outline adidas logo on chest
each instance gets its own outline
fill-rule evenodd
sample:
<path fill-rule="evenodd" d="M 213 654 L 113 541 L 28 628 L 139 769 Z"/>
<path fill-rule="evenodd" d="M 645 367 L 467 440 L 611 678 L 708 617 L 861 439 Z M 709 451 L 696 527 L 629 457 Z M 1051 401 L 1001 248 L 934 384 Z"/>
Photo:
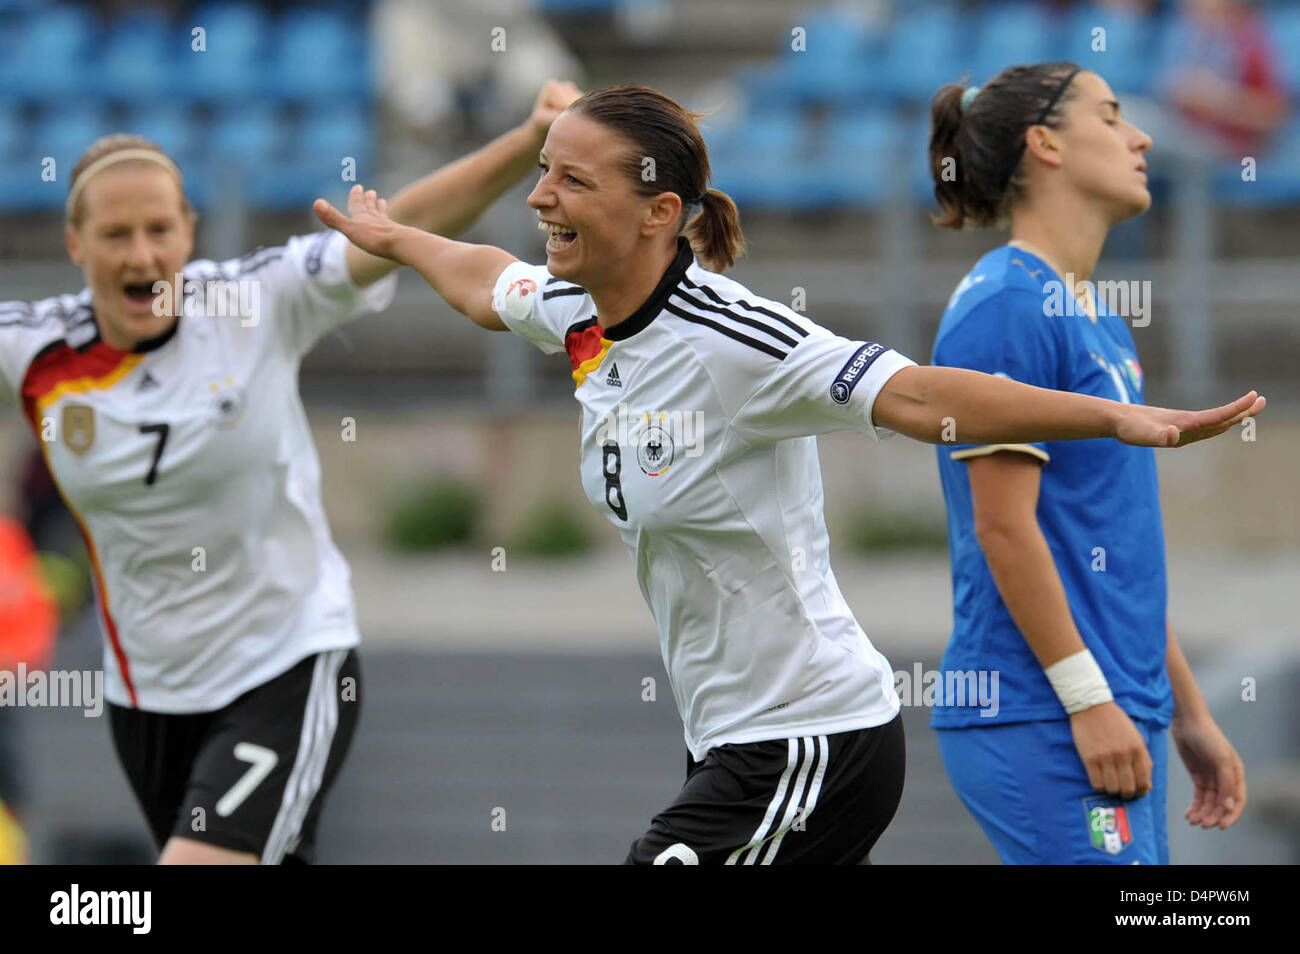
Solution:
<path fill-rule="evenodd" d="M 617 363 L 612 364 L 609 372 L 605 379 L 606 386 L 622 388 L 623 386 L 622 380 L 619 374 Z"/>

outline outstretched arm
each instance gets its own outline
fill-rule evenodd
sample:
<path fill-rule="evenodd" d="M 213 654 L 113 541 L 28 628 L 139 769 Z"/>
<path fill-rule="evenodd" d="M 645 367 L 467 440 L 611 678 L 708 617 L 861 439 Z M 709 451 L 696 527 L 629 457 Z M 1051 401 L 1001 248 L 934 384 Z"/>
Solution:
<path fill-rule="evenodd" d="M 977 371 L 933 366 L 906 367 L 894 374 L 877 396 L 872 413 L 874 423 L 927 443 L 955 442 L 984 444 L 1110 438 L 1138 446 L 1174 447 L 1215 436 L 1262 410 L 1266 402 L 1253 391 L 1226 406 L 1197 412 L 1132 405 L 1069 392 L 1034 387 Z"/>
<path fill-rule="evenodd" d="M 581 93 L 572 83 L 552 81 L 543 86 L 529 119 L 483 147 L 400 190 L 387 203 L 388 216 L 395 222 L 428 232 L 451 237 L 463 232 L 504 192 L 533 171 L 551 123 Z M 372 255 L 353 245 L 347 249 L 347 264 L 352 281 L 359 286 L 367 286 L 398 267 L 400 263 Z"/>
<path fill-rule="evenodd" d="M 359 185 L 352 187 L 347 217 L 323 199 L 317 199 L 313 208 L 324 224 L 343 233 L 357 247 L 393 267 L 408 265 L 416 271 L 454 308 L 489 330 L 508 330 L 492 307 L 492 290 L 498 276 L 516 257 L 496 247 L 459 242 L 410 226 L 397 224 L 387 215 L 387 202 Z"/>

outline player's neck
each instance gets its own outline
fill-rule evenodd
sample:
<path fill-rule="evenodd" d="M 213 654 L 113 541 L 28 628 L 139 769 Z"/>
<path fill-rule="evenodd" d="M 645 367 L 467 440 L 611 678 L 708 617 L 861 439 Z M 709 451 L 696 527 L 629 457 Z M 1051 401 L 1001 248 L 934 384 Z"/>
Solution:
<path fill-rule="evenodd" d="M 614 327 L 629 317 L 649 299 L 675 259 L 678 249 L 675 244 L 663 253 L 638 255 L 608 283 L 599 287 L 587 286 L 587 290 L 596 306 L 598 322 L 603 329 Z"/>
<path fill-rule="evenodd" d="M 1027 208 L 1012 213 L 1011 240 L 1039 256 L 1056 270 L 1064 281 L 1071 275 L 1075 282 L 1087 281 L 1095 269 L 1109 228 L 1099 217 L 1079 210 L 1046 210 Z"/>

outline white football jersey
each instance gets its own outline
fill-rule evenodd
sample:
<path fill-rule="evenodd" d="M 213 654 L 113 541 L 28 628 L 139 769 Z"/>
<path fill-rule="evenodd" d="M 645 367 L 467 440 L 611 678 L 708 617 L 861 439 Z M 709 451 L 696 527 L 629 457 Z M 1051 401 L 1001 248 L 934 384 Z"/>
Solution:
<path fill-rule="evenodd" d="M 915 362 L 878 344 L 847 340 L 726 278 L 701 268 L 683 238 L 676 259 L 647 301 L 625 321 L 602 331 L 586 290 L 551 277 L 545 267 L 516 262 L 505 269 L 494 288 L 494 307 L 507 326 L 548 353 L 568 352 L 582 412 L 581 478 L 588 498 L 617 528 L 630 550 L 642 592 L 658 625 L 662 652 L 691 753 L 698 761 L 712 746 L 854 730 L 888 723 L 900 710 L 891 669 L 855 620 L 831 571 L 816 434 L 852 428 L 879 437 L 870 415 L 877 393 L 895 372 Z"/>
<path fill-rule="evenodd" d="M 350 317 L 386 307 L 395 292 L 395 274 L 361 291 L 352 284 L 345 265 L 346 238 L 325 231 L 225 262 L 195 261 L 185 267 L 183 310 L 171 332 L 126 353 L 100 340 L 89 293 L 0 305 L 0 399 L 18 405 L 41 442 L 51 473 L 87 537 L 105 636 L 105 693 L 113 704 L 174 713 L 214 710 L 287 670 L 308 655 L 359 643 L 347 566 L 331 539 L 320 495 L 320 467 L 298 390 L 299 362 L 319 338 Z"/>

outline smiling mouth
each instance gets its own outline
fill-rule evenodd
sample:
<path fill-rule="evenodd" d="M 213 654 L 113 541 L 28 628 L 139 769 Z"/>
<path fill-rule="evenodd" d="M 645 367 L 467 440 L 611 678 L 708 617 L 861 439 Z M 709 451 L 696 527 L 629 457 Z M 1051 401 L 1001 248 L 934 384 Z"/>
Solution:
<path fill-rule="evenodd" d="M 546 245 L 547 251 L 561 251 L 572 245 L 577 239 L 577 233 L 567 227 L 539 220 L 538 226 L 539 230 L 550 234 Z"/>
<path fill-rule="evenodd" d="M 141 282 L 137 283 L 126 283 L 123 287 L 125 296 L 131 304 L 151 306 L 156 296 L 153 288 L 154 282 Z"/>

